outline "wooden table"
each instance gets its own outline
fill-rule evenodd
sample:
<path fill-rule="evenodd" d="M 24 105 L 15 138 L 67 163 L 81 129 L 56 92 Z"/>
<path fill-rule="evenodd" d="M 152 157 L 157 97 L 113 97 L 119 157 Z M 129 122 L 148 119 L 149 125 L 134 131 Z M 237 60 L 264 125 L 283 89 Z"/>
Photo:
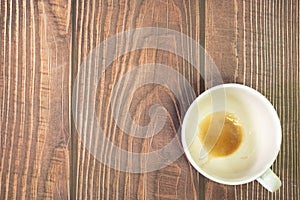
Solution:
<path fill-rule="evenodd" d="M 300 118 L 299 106 L 300 92 L 300 34 L 300 3 L 296 0 L 260 0 L 253 1 L 231 0 L 196 0 L 102 1 L 92 0 L 88 1 L 28 0 L 0 0 L 0 188 L 0 199 L 249 199 L 300 199 L 299 144 L 300 127 L 298 123 Z M 81 98 L 89 97 L 90 93 L 80 93 L 73 97 L 73 87 L 81 66 L 93 49 L 118 33 L 144 27 L 159 27 L 175 30 L 191 38 L 204 47 L 216 64 L 224 83 L 235 82 L 247 85 L 263 93 L 275 107 L 281 120 L 283 139 L 280 153 L 272 168 L 279 176 L 283 183 L 281 189 L 275 193 L 269 193 L 262 186 L 255 182 L 239 186 L 226 186 L 210 181 L 197 173 L 183 156 L 159 170 L 145 173 L 133 173 L 121 171 L 103 164 L 85 146 L 72 116 L 72 101 L 85 103 Z M 112 93 L 118 81 L 135 66 L 151 63 L 161 64 L 171 67 L 187 80 L 197 95 L 217 83 L 213 83 L 204 60 L 198 54 L 195 58 L 201 66 L 202 78 L 192 64 L 178 55 L 183 49 L 177 49 L 177 54 L 159 49 L 133 49 L 117 58 L 101 73 L 101 77 L 97 85 L 95 109 L 97 118 L 108 141 L 128 152 L 144 153 L 160 149 L 173 138 L 179 140 L 176 131 L 180 128 L 183 114 L 179 106 L 184 100 L 176 99 L 176 95 L 162 84 L 146 84 L 136 90 L 127 115 L 122 117 L 120 122 L 130 115 L 137 124 L 145 126 L 150 122 L 149 110 L 151 105 L 158 104 L 164 107 L 167 114 L 165 124 L 157 135 L 147 138 L 136 138 L 120 129 L 114 119 L 112 108 Z M 112 149 L 104 145 L 102 149 L 98 149 L 104 158 L 115 159 L 117 165 L 120 160 L 112 157 Z M 78 87 L 88 87 L 92 84 L 90 78 L 93 74 L 87 72 Z M 123 98 L 126 93 L 125 88 L 133 82 L 125 80 L 123 87 L 118 87 L 117 98 Z M 165 48 L 177 48 L 178 44 L 166 39 Z M 116 45 L 102 51 L 104 60 L 108 50 L 118 51 Z M 125 44 L 124 48 L 133 48 L 133 42 Z M 172 34 L 161 37 L 172 38 Z M 76 116 L 79 121 L 83 116 Z M 126 158 L 129 167 L 130 159 Z M 136 80 L 141 79 L 137 74 Z"/>

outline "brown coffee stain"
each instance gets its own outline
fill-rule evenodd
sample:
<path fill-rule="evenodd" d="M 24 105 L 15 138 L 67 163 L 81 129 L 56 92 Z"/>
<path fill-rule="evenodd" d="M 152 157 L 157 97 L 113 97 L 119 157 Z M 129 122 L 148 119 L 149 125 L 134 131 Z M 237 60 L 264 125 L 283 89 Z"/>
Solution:
<path fill-rule="evenodd" d="M 218 157 L 228 156 L 236 151 L 240 145 L 242 141 L 243 137 L 243 129 L 239 119 L 235 114 L 227 112 L 215 112 L 205 117 L 203 121 L 199 125 L 199 132 L 198 136 L 204 147 L 207 152 L 209 152 L 209 156 Z"/>

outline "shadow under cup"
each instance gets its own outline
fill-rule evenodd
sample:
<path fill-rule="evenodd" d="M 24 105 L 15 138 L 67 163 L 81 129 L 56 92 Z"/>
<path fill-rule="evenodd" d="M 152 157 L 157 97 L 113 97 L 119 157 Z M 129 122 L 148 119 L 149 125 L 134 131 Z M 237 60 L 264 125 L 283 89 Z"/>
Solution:
<path fill-rule="evenodd" d="M 269 101 L 261 94 L 255 90 L 246 86 L 235 84 L 224 84 L 210 89 L 201 94 L 192 104 L 188 110 L 185 116 L 182 127 L 182 142 L 186 155 L 188 159 L 195 169 L 208 178 L 214 181 L 225 184 L 234 185 L 243 184 L 257 179 L 270 168 L 277 156 L 280 149 L 281 141 L 281 128 L 279 119 L 275 110 Z M 198 128 L 201 121 L 208 115 L 212 113 L 221 111 L 233 113 L 239 118 L 243 128 L 243 138 L 241 143 L 237 150 L 228 156 L 220 157 L 211 157 L 207 156 L 204 160 L 200 152 L 203 146 L 198 136 Z"/>

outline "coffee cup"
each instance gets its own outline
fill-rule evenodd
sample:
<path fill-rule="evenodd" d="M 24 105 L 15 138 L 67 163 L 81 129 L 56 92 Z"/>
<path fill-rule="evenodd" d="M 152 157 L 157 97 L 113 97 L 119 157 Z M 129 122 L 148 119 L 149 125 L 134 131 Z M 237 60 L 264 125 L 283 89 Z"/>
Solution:
<path fill-rule="evenodd" d="M 208 89 L 196 98 L 190 106 L 185 115 L 182 126 L 182 143 L 187 159 L 196 170 L 206 177 L 218 183 L 230 185 L 236 185 L 245 184 L 255 180 L 272 193 L 281 187 L 281 182 L 277 175 L 270 169 L 276 158 L 279 152 L 282 138 L 280 121 L 276 111 L 270 102 L 259 92 L 249 87 L 238 84 L 224 84 Z"/>

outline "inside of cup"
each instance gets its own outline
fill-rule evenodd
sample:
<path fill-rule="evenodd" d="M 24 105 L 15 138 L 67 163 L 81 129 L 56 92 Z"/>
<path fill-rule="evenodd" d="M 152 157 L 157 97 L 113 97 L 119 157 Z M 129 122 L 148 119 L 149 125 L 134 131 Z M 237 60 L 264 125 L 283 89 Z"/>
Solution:
<path fill-rule="evenodd" d="M 196 169 L 209 178 L 218 182 L 230 184 L 244 183 L 255 178 L 261 174 L 272 165 L 278 153 L 281 142 L 281 130 L 279 121 L 276 112 L 268 100 L 259 93 L 252 89 L 247 87 L 232 87 L 227 86 L 214 89 L 197 99 L 191 106 L 185 119 L 186 123 L 184 128 L 184 132 L 190 160 Z M 240 118 L 243 128 L 243 140 L 239 148 L 231 155 L 223 157 L 212 157 L 208 155 L 206 159 L 200 159 L 200 154 L 202 146 L 198 136 L 198 124 L 209 114 L 220 111 L 231 112 Z"/>

